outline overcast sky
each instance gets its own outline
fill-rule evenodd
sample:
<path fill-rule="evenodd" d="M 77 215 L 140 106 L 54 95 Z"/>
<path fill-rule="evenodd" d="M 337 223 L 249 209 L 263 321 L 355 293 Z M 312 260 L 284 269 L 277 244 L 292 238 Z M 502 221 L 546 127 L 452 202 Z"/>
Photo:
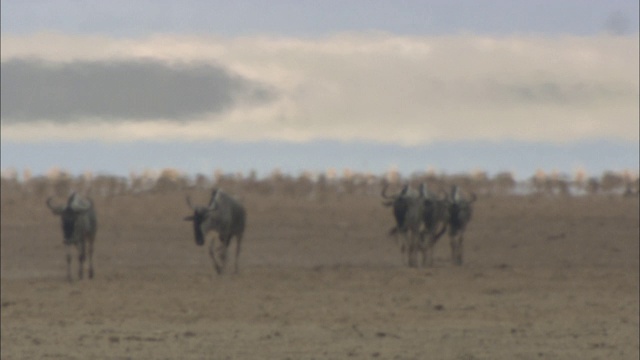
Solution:
<path fill-rule="evenodd" d="M 451 143 L 517 144 L 551 146 L 592 143 L 637 147 L 639 120 L 639 72 L 638 1 L 598 1 L 576 0 L 552 1 L 256 1 L 10 1 L 1 2 L 2 124 L 3 161 L 2 167 L 26 167 L 39 159 L 23 149 L 45 142 L 63 147 L 97 141 L 114 146 L 141 141 L 161 147 L 189 146 L 193 141 L 252 144 L 280 142 L 297 145 L 302 152 L 305 144 L 328 141 L 420 147 Z M 286 154 L 274 154 L 266 161 L 276 167 L 286 163 Z M 630 154 L 622 163 L 636 170 L 638 154 Z M 68 162 L 38 166 L 78 166 Z M 573 166 L 595 167 L 576 159 Z M 197 165 L 183 162 L 189 172 Z M 414 167 L 428 167 L 416 159 Z M 557 166 L 541 163 L 529 167 Z"/>
<path fill-rule="evenodd" d="M 463 32 L 489 35 L 522 34 L 557 34 L 593 35 L 605 31 L 630 34 L 638 32 L 639 5 L 637 0 L 531 0 L 527 1 L 513 0 L 399 0 L 395 1 L 383 0 L 277 0 L 273 1 L 255 0 L 215 1 L 189 0 L 180 1 L 148 0 L 77 1 L 73 0 L 7 0 L 2 2 L 2 33 L 22 34 L 52 30 L 76 34 L 98 34 L 126 38 L 160 33 L 232 36 L 247 35 L 322 36 L 335 33 L 379 30 L 402 35 L 442 35 Z"/>

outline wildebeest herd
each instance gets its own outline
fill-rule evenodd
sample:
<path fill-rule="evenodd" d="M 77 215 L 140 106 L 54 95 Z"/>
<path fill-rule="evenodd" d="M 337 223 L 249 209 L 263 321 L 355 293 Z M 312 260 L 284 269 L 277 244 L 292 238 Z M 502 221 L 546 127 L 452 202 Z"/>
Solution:
<path fill-rule="evenodd" d="M 441 196 L 429 192 L 425 184 L 422 184 L 417 192 L 406 184 L 399 193 L 391 196 L 386 194 L 387 186 L 384 185 L 381 196 L 387 200 L 383 204 L 393 209 L 393 214 L 397 225 L 391 229 L 389 234 L 396 237 L 401 236 L 401 252 L 407 256 L 407 264 L 411 267 L 433 265 L 433 250 L 436 243 L 445 232 L 449 232 L 453 263 L 461 266 L 463 259 L 463 239 L 464 231 L 472 215 L 472 203 L 477 199 L 473 192 L 468 199 L 463 198 L 458 187 L 453 184 L 450 195 L 442 191 Z M 422 260 L 419 265 L 417 257 L 422 253 Z"/>
<path fill-rule="evenodd" d="M 448 231 L 450 239 L 452 262 L 456 265 L 462 265 L 463 257 L 463 237 L 465 229 L 472 217 L 472 204 L 477 198 L 472 192 L 469 197 L 463 197 L 459 188 L 454 184 L 449 194 L 443 191 L 438 194 L 431 193 L 423 183 L 417 191 L 408 185 L 403 186 L 400 192 L 394 195 L 387 195 L 388 184 L 383 187 L 381 194 L 384 200 L 383 205 L 392 208 L 396 224 L 388 233 L 400 242 L 401 253 L 409 267 L 433 266 L 433 249 L 438 240 Z M 219 239 L 219 246 L 214 240 L 210 242 L 209 252 L 216 274 L 222 274 L 226 266 L 228 249 L 232 239 L 236 238 L 235 266 L 234 271 L 238 272 L 241 245 L 247 219 L 246 210 L 240 202 L 220 189 L 214 188 L 208 206 L 194 206 L 189 196 L 185 197 L 187 204 L 194 213 L 183 219 L 192 223 L 196 245 L 203 246 L 208 232 L 217 232 Z M 53 206 L 51 196 L 47 199 L 46 203 L 53 213 L 61 218 L 64 240 L 67 251 L 67 279 L 71 281 L 72 246 L 78 249 L 78 277 L 82 280 L 84 263 L 88 256 L 88 266 L 89 278 L 93 278 L 94 272 L 92 261 L 93 253 L 93 246 L 97 231 L 97 216 L 93 201 L 74 192 L 69 197 L 65 206 Z M 421 253 L 422 261 L 418 264 L 418 257 Z"/>

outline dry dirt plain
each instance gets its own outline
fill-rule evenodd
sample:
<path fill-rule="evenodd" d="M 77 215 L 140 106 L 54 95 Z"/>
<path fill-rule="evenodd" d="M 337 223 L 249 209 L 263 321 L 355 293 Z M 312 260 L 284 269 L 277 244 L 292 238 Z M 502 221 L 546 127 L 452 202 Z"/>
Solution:
<path fill-rule="evenodd" d="M 96 279 L 66 283 L 64 252 L 58 220 L 47 210 L 42 199 L 24 199 L 3 192 L 1 214 L 1 359 L 604 359 L 639 359 L 639 198 L 600 197 L 480 196 L 467 234 L 464 266 L 455 267 L 450 264 L 447 239 L 438 243 L 434 268 L 412 270 L 402 265 L 398 246 L 385 235 L 393 222 L 390 212 L 375 195 L 354 195 L 314 200 L 240 193 L 250 215 L 238 274 L 215 277 L 205 248 L 196 247 L 189 224 L 181 220 L 188 213 L 183 193 L 147 194 L 95 199 L 100 222 L 95 255 Z M 205 202 L 207 193 L 192 192 L 193 198 Z"/>

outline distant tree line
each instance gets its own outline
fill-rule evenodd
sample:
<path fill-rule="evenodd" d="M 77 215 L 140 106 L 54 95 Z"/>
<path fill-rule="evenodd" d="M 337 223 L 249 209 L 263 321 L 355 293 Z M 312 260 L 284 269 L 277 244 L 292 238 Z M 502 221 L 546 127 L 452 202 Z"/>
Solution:
<path fill-rule="evenodd" d="M 128 177 L 102 174 L 96 175 L 90 172 L 75 176 L 63 170 L 53 169 L 44 175 L 33 176 L 29 170 L 24 170 L 21 176 L 13 169 L 3 170 L 1 176 L 1 188 L 3 196 L 10 194 L 41 199 L 50 196 L 67 197 L 72 190 L 89 196 L 98 197 L 177 192 L 196 189 L 207 190 L 215 186 L 239 193 L 255 193 L 265 195 L 279 195 L 291 197 L 306 197 L 310 199 L 321 199 L 331 195 L 378 195 L 383 184 L 398 185 L 409 183 L 415 187 L 424 182 L 432 192 L 450 189 L 450 184 L 456 184 L 468 191 L 472 191 L 480 195 L 529 195 L 564 196 L 608 194 L 630 196 L 637 196 L 640 188 L 638 173 L 608 171 L 597 177 L 589 177 L 583 172 L 578 172 L 573 176 L 556 172 L 548 173 L 540 170 L 526 180 L 517 181 L 511 172 L 503 172 L 490 176 L 480 170 L 472 173 L 447 175 L 434 172 L 418 172 L 406 177 L 393 170 L 383 174 L 359 173 L 346 169 L 341 172 L 330 170 L 320 173 L 306 171 L 294 176 L 275 169 L 266 177 L 259 178 L 256 172 L 242 173 L 227 173 L 217 169 L 209 176 L 202 174 L 191 176 L 170 167 L 157 172 L 151 171 L 131 173 Z"/>

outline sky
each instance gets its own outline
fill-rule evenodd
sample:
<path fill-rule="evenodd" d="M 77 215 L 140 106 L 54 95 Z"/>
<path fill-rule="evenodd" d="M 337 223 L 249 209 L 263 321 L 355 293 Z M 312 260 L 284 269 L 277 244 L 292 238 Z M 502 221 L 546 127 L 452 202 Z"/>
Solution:
<path fill-rule="evenodd" d="M 215 171 L 268 173 L 273 169 L 296 173 L 304 170 L 321 171 L 333 168 L 380 173 L 394 168 L 407 175 L 429 169 L 449 173 L 483 170 L 491 172 L 511 171 L 523 178 L 540 169 L 568 172 L 639 171 L 639 1 L 540 0 L 536 1 L 469 0 L 439 1 L 284 1 L 64 1 L 7 1 L 1 2 L 1 169 L 27 169 L 41 174 L 55 167 L 78 173 L 89 171 L 119 174 L 172 167 L 190 174 Z"/>

